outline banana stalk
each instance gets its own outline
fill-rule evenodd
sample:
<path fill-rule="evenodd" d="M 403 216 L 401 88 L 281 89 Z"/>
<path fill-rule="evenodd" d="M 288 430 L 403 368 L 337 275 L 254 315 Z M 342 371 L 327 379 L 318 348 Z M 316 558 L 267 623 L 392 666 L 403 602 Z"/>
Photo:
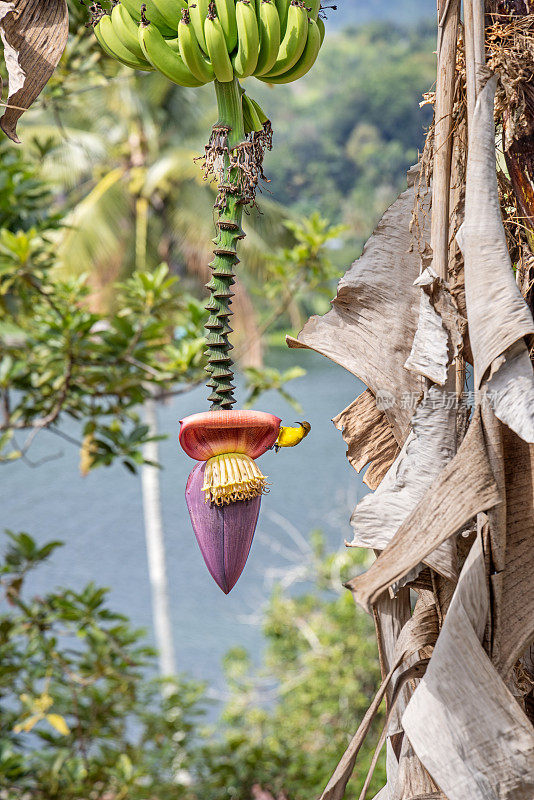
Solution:
<path fill-rule="evenodd" d="M 234 77 L 232 81 L 224 82 L 214 81 L 218 107 L 219 118 L 213 130 L 212 142 L 217 141 L 220 148 L 223 166 L 220 176 L 218 197 L 215 206 L 218 232 L 215 240 L 214 258 L 210 265 L 213 275 L 207 286 L 210 292 L 210 299 L 206 307 L 210 314 L 207 324 L 207 349 L 209 380 L 207 385 L 212 389 L 209 399 L 212 410 L 230 410 L 235 402 L 234 395 L 232 360 L 229 354 L 232 347 L 228 339 L 231 329 L 228 321 L 231 314 L 230 305 L 233 294 L 231 288 L 234 283 L 234 267 L 239 261 L 236 253 L 237 242 L 245 236 L 241 226 L 244 199 L 241 187 L 239 169 L 231 166 L 231 152 L 245 140 L 241 93 L 238 80 Z"/>

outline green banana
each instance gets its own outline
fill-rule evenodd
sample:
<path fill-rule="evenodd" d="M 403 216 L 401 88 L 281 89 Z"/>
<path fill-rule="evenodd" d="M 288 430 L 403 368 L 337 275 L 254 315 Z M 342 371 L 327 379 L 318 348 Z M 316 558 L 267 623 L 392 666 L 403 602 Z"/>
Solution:
<path fill-rule="evenodd" d="M 227 49 L 226 42 L 220 21 L 211 11 L 204 24 L 204 31 L 206 42 L 207 50 L 214 72 L 216 79 L 220 82 L 225 83 L 233 80 L 233 69 Z"/>
<path fill-rule="evenodd" d="M 184 9 L 182 13 L 182 18 L 178 25 L 178 30 L 179 52 L 184 63 L 195 77 L 203 83 L 211 82 L 214 77 L 213 66 L 205 59 L 195 35 L 190 19 L 188 10 Z"/>
<path fill-rule="evenodd" d="M 113 28 L 117 36 L 125 47 L 138 59 L 145 60 L 144 55 L 138 40 L 138 26 L 123 5 L 119 3 L 111 10 L 111 20 Z"/>
<path fill-rule="evenodd" d="M 141 10 L 142 0 L 121 0 L 121 4 L 128 12 L 135 22 L 139 22 L 141 18 Z"/>
<path fill-rule="evenodd" d="M 283 38 L 286 30 L 287 22 L 290 0 L 275 0 L 276 7 L 277 9 L 280 22 L 280 32 L 281 38 Z"/>
<path fill-rule="evenodd" d="M 254 105 L 249 98 L 247 98 L 249 103 L 251 121 L 252 123 L 252 130 L 255 132 L 259 132 L 263 130 L 263 124 L 260 118 Z"/>
<path fill-rule="evenodd" d="M 104 15 L 94 28 L 95 34 L 98 41 L 106 52 L 119 61 L 134 69 L 150 71 L 153 67 L 143 58 L 137 58 L 122 42 L 117 35 L 114 29 L 109 15 Z"/>
<path fill-rule="evenodd" d="M 299 60 L 294 66 L 284 73 L 275 77 L 267 78 L 260 77 L 259 79 L 274 84 L 282 84 L 292 82 L 304 76 L 311 68 L 315 62 L 319 53 L 321 45 L 321 35 L 319 27 L 313 19 L 308 20 L 309 27 L 307 40 L 305 48 Z"/>
<path fill-rule="evenodd" d="M 144 12 L 147 19 L 158 27 L 163 35 L 172 36 L 176 35 L 176 30 L 169 26 L 154 4 L 153 0 L 120 0 L 132 18 L 138 23 L 141 19 L 141 9 L 144 4 L 145 7 Z"/>
<path fill-rule="evenodd" d="M 258 59 L 254 73 L 254 75 L 258 76 L 271 70 L 276 62 L 278 55 L 280 43 L 280 22 L 277 9 L 273 0 L 260 0 L 260 17 L 259 21 L 260 47 Z"/>
<path fill-rule="evenodd" d="M 93 31 L 98 42 L 101 48 L 112 58 L 116 59 L 115 55 L 109 48 L 105 42 L 101 34 L 100 25 L 103 18 L 102 16 L 93 26 Z M 129 63 L 128 66 L 132 66 Z"/>
<path fill-rule="evenodd" d="M 325 35 L 325 27 L 324 20 L 320 17 L 318 17 L 316 21 L 320 32 L 321 38 L 321 46 L 323 42 Z"/>
<path fill-rule="evenodd" d="M 278 57 L 272 69 L 268 72 L 263 74 L 261 78 L 274 77 L 284 74 L 295 65 L 301 56 L 306 44 L 308 31 L 308 21 L 307 12 L 305 6 L 297 0 L 292 0 L 288 12 L 287 28 L 279 50 Z"/>
<path fill-rule="evenodd" d="M 227 47 L 227 52 L 230 53 L 235 49 L 238 39 L 238 35 L 236 19 L 236 9 L 234 0 L 214 0 L 217 14 L 221 24 L 225 38 Z"/>
<path fill-rule="evenodd" d="M 179 85 L 189 87 L 199 87 L 203 82 L 194 77 L 177 52 L 168 44 L 155 24 L 141 24 L 138 32 L 140 45 L 146 57 L 152 66 L 173 82 Z"/>
<path fill-rule="evenodd" d="M 176 31 L 179 22 L 181 18 L 181 13 L 182 9 L 187 8 L 187 4 L 186 0 L 152 0 L 152 1 L 158 12 L 172 30 Z"/>
<path fill-rule="evenodd" d="M 233 61 L 235 73 L 239 79 L 252 75 L 257 63 L 259 52 L 259 34 L 254 5 L 250 0 L 237 0 L 236 5 L 236 16 L 238 36 L 238 49 Z"/>
<path fill-rule="evenodd" d="M 188 8 L 192 25 L 198 42 L 202 50 L 206 53 L 208 52 L 205 38 L 204 27 L 205 21 L 208 14 L 210 0 L 188 0 Z"/>

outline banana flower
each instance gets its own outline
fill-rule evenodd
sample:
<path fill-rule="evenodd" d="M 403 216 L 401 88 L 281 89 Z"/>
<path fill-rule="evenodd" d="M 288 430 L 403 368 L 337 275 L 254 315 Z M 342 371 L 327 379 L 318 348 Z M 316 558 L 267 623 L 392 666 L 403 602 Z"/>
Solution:
<path fill-rule="evenodd" d="M 262 494 L 268 491 L 267 477 L 263 475 L 255 460 L 273 446 L 277 439 L 281 421 L 278 417 L 264 412 L 236 410 L 223 410 L 193 414 L 182 420 L 179 438 L 183 450 L 198 462 L 190 474 L 186 489 L 186 501 L 196 538 L 208 570 L 223 592 L 227 593 L 232 589 L 242 572 L 249 553 L 258 519 Z"/>

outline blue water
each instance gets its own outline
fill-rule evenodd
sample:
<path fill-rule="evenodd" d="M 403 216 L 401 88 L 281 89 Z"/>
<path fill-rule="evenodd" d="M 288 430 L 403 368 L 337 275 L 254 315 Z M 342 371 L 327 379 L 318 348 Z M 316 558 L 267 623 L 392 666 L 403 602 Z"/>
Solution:
<path fill-rule="evenodd" d="M 296 449 L 263 455 L 260 466 L 273 482 L 270 493 L 263 498 L 259 524 L 246 569 L 230 595 L 225 597 L 207 572 L 190 525 L 184 498 L 185 482 L 193 463 L 177 446 L 178 419 L 207 407 L 202 387 L 159 408 L 160 429 L 170 438 L 161 443 L 161 488 L 177 668 L 210 683 L 217 695 L 224 690 L 220 659 L 230 646 L 244 645 L 257 660 L 262 651 L 261 612 L 276 580 L 293 574 L 306 562 L 310 530 L 323 529 L 329 549 L 339 549 L 350 534 L 348 518 L 357 500 L 367 491 L 345 457 L 345 444 L 330 420 L 365 388 L 356 378 L 318 355 L 299 350 L 283 353 L 283 367 L 299 363 L 309 371 L 290 385 L 313 429 L 309 437 Z M 58 538 L 66 543 L 29 580 L 28 590 L 35 595 L 59 586 L 80 588 L 89 581 L 111 588 L 110 606 L 128 615 L 136 626 L 145 627 L 152 642 L 150 596 L 145 553 L 140 480 L 118 465 L 96 471 L 83 479 L 78 472 L 78 449 L 45 432 L 30 451 L 32 460 L 61 453 L 61 457 L 33 468 L 21 462 L 2 467 L 2 528 L 28 532 L 40 542 Z M 256 408 L 277 414 L 289 425 L 297 419 L 295 411 L 275 393 L 263 395 Z"/>

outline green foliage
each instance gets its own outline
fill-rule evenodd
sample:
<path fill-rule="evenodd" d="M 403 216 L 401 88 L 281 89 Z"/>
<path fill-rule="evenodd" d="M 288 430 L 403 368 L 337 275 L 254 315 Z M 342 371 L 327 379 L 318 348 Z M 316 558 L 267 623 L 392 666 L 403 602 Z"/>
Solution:
<path fill-rule="evenodd" d="M 315 212 L 308 217 L 302 217 L 292 220 L 286 220 L 284 224 L 287 230 L 291 232 L 295 245 L 279 250 L 269 262 L 266 273 L 265 293 L 268 298 L 275 298 L 282 293 L 296 302 L 302 301 L 312 296 L 315 291 L 325 292 L 329 290 L 332 279 L 338 276 L 338 271 L 332 263 L 328 253 L 328 248 L 333 241 L 337 239 L 344 230 L 343 225 L 333 225 L 319 214 Z"/>
<path fill-rule="evenodd" d="M 22 153 L 5 140 L 0 142 L 0 162 L 2 166 L 0 173 L 0 228 L 8 227 L 12 230 L 18 230 L 27 231 L 42 224 L 46 220 L 49 225 L 52 221 L 49 214 L 52 195 L 49 187 L 36 177 L 34 168 L 25 161 Z"/>
<path fill-rule="evenodd" d="M 202 337 L 190 314 L 196 302 L 184 296 L 177 278 L 170 276 L 164 263 L 152 273 L 138 272 L 116 287 L 119 311 L 109 316 L 90 311 L 90 290 L 84 276 L 63 281 L 55 278 L 49 270 L 53 257 L 44 238 L 35 231 L 12 233 L 4 229 L 0 233 L 0 296 L 4 303 L 9 330 L 0 342 L 0 385 L 4 413 L 0 428 L 4 433 L 2 458 L 12 458 L 25 453 L 37 432 L 45 428 L 55 430 L 66 415 L 82 424 L 82 470 L 110 464 L 117 458 L 132 472 L 142 460 L 141 446 L 148 440 L 148 429 L 139 423 L 137 408 L 154 391 L 171 391 L 174 383 L 198 381 L 202 378 Z M 25 443 L 18 443 L 16 436 L 19 431 L 26 435 Z M 176 337 L 173 328 L 181 324 Z M 199 310 L 193 317 L 199 320 Z"/>
<path fill-rule="evenodd" d="M 307 800 L 318 795 L 325 785 L 356 729 L 380 681 L 371 619 L 356 609 L 349 593 L 340 589 L 340 580 L 354 574 L 358 556 L 346 552 L 325 557 L 322 536 L 316 531 L 312 536 L 316 548 L 306 575 L 308 589 L 301 593 L 275 590 L 264 616 L 263 628 L 267 643 L 263 666 L 257 672 L 252 666 L 248 653 L 236 647 L 226 655 L 225 669 L 232 696 L 223 713 L 223 741 L 205 750 L 201 770 L 203 780 L 209 788 L 205 796 L 213 800 L 248 800 L 251 786 L 256 783 L 291 800 Z M 347 800 L 358 798 L 372 754 L 371 746 L 366 743 L 361 754 L 358 771 L 347 790 Z M 384 784 L 384 767 L 381 763 L 374 777 L 370 795 Z M 378 735 L 380 720 L 376 720 L 370 742 Z"/>
<path fill-rule="evenodd" d="M 285 384 L 290 381 L 305 375 L 306 371 L 300 367 L 296 366 L 282 372 L 273 368 L 266 367 L 261 369 L 250 367 L 244 369 L 247 384 L 248 394 L 245 403 L 245 408 L 252 408 L 260 396 L 267 391 L 277 391 L 298 414 L 303 414 L 303 409 L 301 405 L 285 388 Z"/>
<path fill-rule="evenodd" d="M 355 730 L 379 681 L 370 619 L 355 608 L 349 593 L 338 594 L 341 580 L 353 574 L 359 559 L 352 551 L 326 556 L 321 534 L 314 532 L 304 592 L 275 590 L 263 618 L 267 645 L 264 666 L 255 671 L 247 653 L 240 648 L 229 650 L 224 663 L 230 695 L 216 733 L 202 722 L 206 705 L 203 685 L 187 679 L 156 681 L 147 676 L 155 670 L 155 653 L 145 645 L 143 633 L 132 629 L 128 620 L 108 607 L 106 590 L 90 584 L 81 589 L 59 589 L 39 597 L 28 596 L 30 573 L 48 559 L 61 543 L 52 541 L 40 547 L 27 533 L 11 534 L 0 567 L 0 587 L 5 599 L 0 616 L 0 787 L 4 800 L 74 800 L 107 797 L 119 800 L 250 800 L 252 785 L 259 784 L 276 795 L 280 791 L 291 800 L 308 800 L 320 792 Z M 370 745 L 364 745 L 360 770 L 346 798 L 355 799 L 371 757 Z M 384 773 L 381 765 L 372 785 L 377 790 Z"/>
<path fill-rule="evenodd" d="M 154 666 L 154 652 L 145 645 L 143 633 L 132 629 L 127 619 L 107 606 L 107 590 L 89 584 L 86 588 L 57 590 L 42 597 L 27 597 L 26 584 L 28 573 L 49 557 L 59 543 L 53 541 L 40 548 L 29 535 L 9 533 L 10 543 L 0 567 L 0 587 L 8 603 L 0 617 L 0 787 L 6 800 L 30 797 L 34 800 L 74 800 L 107 796 L 132 800 L 146 800 L 147 795 L 162 800 L 190 800 L 194 797 L 187 788 L 189 766 L 195 747 L 194 731 L 203 712 L 203 685 L 187 680 L 152 681 L 145 677 L 147 668 Z"/>
<path fill-rule="evenodd" d="M 146 426 L 139 424 L 137 408 L 150 393 L 172 390 L 175 384 L 198 381 L 202 376 L 201 305 L 184 293 L 176 277 L 170 276 L 164 263 L 151 272 L 138 272 L 116 287 L 119 308 L 112 316 L 91 311 L 90 288 L 85 275 L 64 280 L 56 275 L 56 238 L 63 219 L 54 211 L 48 186 L 22 152 L 8 146 L 0 148 L 0 179 L 4 179 L 8 199 L 0 208 L 0 461 L 24 456 L 38 433 L 44 428 L 64 434 L 58 427 L 66 416 L 79 422 L 72 438 L 81 447 L 82 471 L 119 459 L 132 472 L 142 460 L 141 448 L 149 435 Z"/>
<path fill-rule="evenodd" d="M 283 322 L 287 330 L 286 317 L 289 313 L 291 328 L 301 328 L 306 314 L 326 311 L 326 298 L 331 296 L 333 279 L 339 276 L 338 268 L 331 261 L 331 249 L 345 228 L 341 225 L 333 225 L 316 212 L 307 217 L 301 216 L 284 221 L 284 226 L 291 234 L 292 246 L 279 248 L 269 260 L 264 270 L 261 288 L 257 288 L 258 301 L 260 305 L 268 301 L 268 313 L 260 329 L 262 335 Z"/>
<path fill-rule="evenodd" d="M 274 150 L 266 160 L 266 171 L 272 179 L 270 187 L 279 201 L 292 209 L 308 214 L 316 210 L 334 222 L 342 221 L 348 224 L 349 258 L 369 234 L 378 217 L 403 184 L 406 170 L 416 160 L 418 147 L 423 144 L 423 127 L 429 120 L 428 109 L 419 110 L 421 94 L 429 90 L 435 78 L 435 27 L 404 28 L 390 23 L 375 23 L 328 33 L 320 55 L 311 73 L 293 86 L 276 87 L 276 98 L 265 88 L 259 90 L 258 99 L 270 112 L 276 137 Z M 336 22 L 336 12 L 329 12 L 328 28 L 331 19 Z M 346 19 L 345 7 L 338 15 Z"/>

